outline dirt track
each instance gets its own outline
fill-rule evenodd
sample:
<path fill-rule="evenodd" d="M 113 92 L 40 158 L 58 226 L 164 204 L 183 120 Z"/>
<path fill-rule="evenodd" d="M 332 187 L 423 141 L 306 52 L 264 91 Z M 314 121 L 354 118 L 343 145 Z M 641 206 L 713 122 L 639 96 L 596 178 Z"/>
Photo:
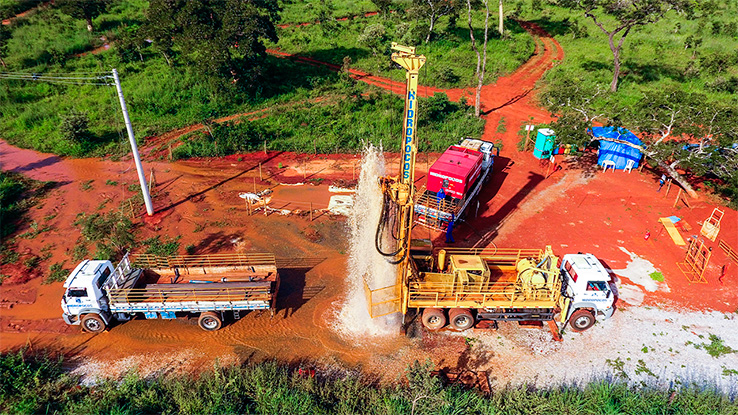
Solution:
<path fill-rule="evenodd" d="M 275 209 L 324 208 L 328 182 L 345 183 L 356 180 L 357 157 L 342 155 L 311 156 L 271 152 L 174 163 L 150 162 L 156 176 L 155 217 L 145 219 L 140 211 L 141 238 L 157 235 L 182 236 L 181 245 L 195 244 L 197 252 L 274 252 L 283 262 L 284 282 L 279 301 L 281 310 L 276 317 L 250 315 L 216 333 L 204 333 L 189 321 L 132 321 L 95 336 L 80 333 L 78 328 L 66 327 L 60 318 L 61 283 L 41 287 L 39 277 L 26 282 L 18 275 L 0 286 L 2 349 L 8 349 L 30 342 L 35 347 L 51 347 L 92 362 L 125 362 L 142 365 L 141 371 L 188 370 L 210 366 L 215 358 L 222 362 L 271 357 L 293 362 L 310 359 L 327 364 L 337 362 L 395 376 L 412 360 L 427 357 L 449 367 L 469 364 L 463 337 L 435 334 L 413 339 L 395 337 L 362 344 L 356 339 L 341 338 L 332 326 L 336 324 L 335 314 L 345 295 L 346 239 L 343 220 L 323 215 L 311 223 L 306 217 L 248 216 L 239 192 L 276 188 Z M 730 264 L 721 284 L 717 279 L 728 261 L 715 242 L 706 284 L 689 284 L 675 264 L 684 257 L 684 248 L 675 246 L 657 222 L 658 217 L 676 215 L 691 224 L 693 235 L 715 206 L 708 199 L 691 201 L 692 208 L 672 208 L 675 194 L 656 193 L 657 184 L 651 172 L 602 172 L 570 159 L 547 178 L 548 165 L 542 165 L 528 153 L 516 152 L 516 127 L 532 115 L 537 123 L 550 120 L 546 113 L 531 104 L 531 91 L 542 74 L 564 56 L 560 45 L 533 25 L 523 24 L 536 38 L 536 55 L 514 73 L 482 89 L 483 109 L 488 121 L 484 139 L 503 139 L 504 149 L 496 163 L 493 180 L 482 194 L 477 218 L 469 218 L 470 225 L 457 227 L 457 246 L 494 244 L 506 247 L 540 247 L 550 243 L 557 253 L 588 251 L 597 255 L 620 276 L 622 291 L 619 306 L 625 309 L 642 304 L 667 304 L 679 308 L 733 312 L 738 306 L 738 292 L 729 288 L 738 283 L 738 264 Z M 19 251 L 39 254 L 44 247 L 54 254 L 43 266 L 66 260 L 66 268 L 74 267 L 68 255 L 80 232 L 72 225 L 78 212 L 94 212 L 102 204 L 113 208 L 134 194 L 126 188 L 137 181 L 132 162 L 66 159 L 14 148 L 0 140 L 0 164 L 3 170 L 17 171 L 39 180 L 52 180 L 60 184 L 40 206 L 29 213 L 30 219 L 53 228 L 32 239 L 19 239 Z M 665 275 L 665 281 L 649 292 L 650 285 L 627 269 L 633 260 L 628 251 L 645 259 Z M 738 249 L 738 214 L 728 208 L 719 237 Z M 306 191 L 278 184 L 302 182 L 309 178 L 324 179 L 323 183 Z M 359 79 L 399 92 L 402 87 L 378 78 L 355 73 Z M 509 130 L 502 135 L 494 133 L 498 120 L 504 116 Z M 443 238 L 418 229 L 415 237 L 430 237 L 442 245 Z M 425 159 L 421 155 L 417 178 L 424 181 Z M 456 100 L 469 90 L 443 91 Z M 4 267 L 1 272 L 11 274 L 18 270 Z M 117 181 L 118 185 L 106 185 L 107 178 Z M 486 361 L 478 367 L 494 370 Z M 92 180 L 90 190 L 81 184 Z M 646 230 L 652 237 L 644 241 Z"/>

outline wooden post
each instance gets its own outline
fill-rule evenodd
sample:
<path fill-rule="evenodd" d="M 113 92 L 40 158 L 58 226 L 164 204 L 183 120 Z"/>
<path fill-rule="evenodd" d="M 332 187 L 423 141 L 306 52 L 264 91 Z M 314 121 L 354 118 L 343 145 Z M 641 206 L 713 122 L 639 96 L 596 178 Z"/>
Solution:
<path fill-rule="evenodd" d="M 172 146 L 171 148 L 171 143 L 168 144 L 169 155 L 168 160 L 171 161 L 172 161 L 173 157 Z"/>
<path fill-rule="evenodd" d="M 253 179 L 253 190 L 254 188 L 253 192 L 256 194 L 257 193 L 256 189 L 255 176 Z"/>
<path fill-rule="evenodd" d="M 267 148 L 266 141 L 264 141 L 264 153 L 265 155 L 269 154 L 267 152 Z"/>
<path fill-rule="evenodd" d="M 680 199 L 682 190 L 680 186 L 677 196 L 673 205 L 673 208 L 675 208 L 678 203 Z"/>
<path fill-rule="evenodd" d="M 529 129 L 526 124 L 526 140 L 524 148 L 524 151 L 528 151 L 530 139 L 530 129 Z"/>
<path fill-rule="evenodd" d="M 263 181 L 262 170 L 262 163 L 259 163 L 259 171 L 260 181 Z"/>
<path fill-rule="evenodd" d="M 251 203 L 250 199 L 246 199 L 247 202 L 248 214 L 250 217 L 252 214 Z"/>
<path fill-rule="evenodd" d="M 664 197 L 668 197 L 669 191 L 670 193 L 670 188 L 672 181 L 672 180 L 670 177 L 667 181 L 667 189 L 665 194 Z"/>
<path fill-rule="evenodd" d="M 313 205 L 311 201 L 310 203 L 310 222 L 314 221 L 313 220 Z"/>
<path fill-rule="evenodd" d="M 154 170 L 155 169 L 151 168 L 150 176 L 148 185 L 148 189 L 149 193 L 151 193 L 152 187 L 154 184 Z"/>

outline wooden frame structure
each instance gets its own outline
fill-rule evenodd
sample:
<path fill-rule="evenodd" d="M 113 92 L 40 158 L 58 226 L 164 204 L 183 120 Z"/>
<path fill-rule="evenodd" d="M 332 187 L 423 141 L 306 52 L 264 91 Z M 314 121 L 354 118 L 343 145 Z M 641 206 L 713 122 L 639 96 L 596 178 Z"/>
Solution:
<path fill-rule="evenodd" d="M 723 240 L 721 239 L 719 242 L 719 246 L 730 259 L 736 263 L 738 263 L 738 252 L 729 245 Z"/>
<path fill-rule="evenodd" d="M 704 273 L 709 263 L 711 255 L 711 248 L 707 247 L 701 238 L 697 238 L 691 240 L 688 246 L 684 262 L 678 262 L 677 265 L 690 283 L 707 283 L 707 281 L 704 277 Z"/>
<path fill-rule="evenodd" d="M 724 211 L 717 208 L 715 208 L 712 213 L 710 217 L 703 223 L 700 233 L 707 238 L 714 242 L 715 241 L 720 230 L 720 224 L 722 219 L 724 215 Z"/>

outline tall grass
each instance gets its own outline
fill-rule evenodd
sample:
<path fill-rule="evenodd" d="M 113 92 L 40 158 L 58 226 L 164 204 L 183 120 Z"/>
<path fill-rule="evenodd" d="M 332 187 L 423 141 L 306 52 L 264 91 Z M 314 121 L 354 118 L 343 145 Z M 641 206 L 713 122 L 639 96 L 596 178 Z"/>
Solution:
<path fill-rule="evenodd" d="M 359 15 L 378 10 L 371 0 L 358 0 L 336 1 L 320 2 L 308 0 L 296 0 L 283 5 L 283 10 L 281 14 L 281 22 L 287 24 L 296 23 L 313 22 L 318 20 L 321 16 L 320 11 L 324 10 L 330 13 L 334 17 L 343 17 Z M 399 1 L 396 3 L 404 3 Z"/>
<path fill-rule="evenodd" d="M 37 6 L 43 2 L 43 0 L 0 0 L 0 19 L 5 19 L 10 18 L 16 15 L 29 10 Z"/>
<path fill-rule="evenodd" d="M 430 375 L 428 363 L 411 365 L 404 375 L 398 374 L 398 383 L 380 386 L 366 376 L 332 370 L 323 372 L 319 369 L 315 377 L 303 376 L 295 369 L 275 362 L 251 363 L 240 366 L 214 367 L 198 375 L 170 375 L 144 379 L 133 370 L 119 380 L 99 380 L 92 385 L 80 384 L 78 379 L 64 372 L 60 361 L 22 351 L 0 354 L 0 374 L 3 380 L 0 390 L 0 410 L 4 413 L 161 413 L 350 414 L 408 414 L 450 414 L 728 414 L 738 412 L 738 406 L 735 401 L 705 385 L 692 385 L 676 389 L 664 390 L 648 387 L 628 387 L 621 383 L 595 382 L 584 387 L 566 386 L 543 389 L 522 386 L 504 388 L 487 396 L 478 391 L 456 386 L 444 386 L 439 379 Z"/>
<path fill-rule="evenodd" d="M 285 51 L 310 57 L 341 66 L 345 57 L 351 58 L 351 67 L 398 80 L 404 80 L 404 73 L 395 70 L 389 58 L 391 41 L 418 47 L 417 52 L 427 57 L 427 64 L 421 69 L 420 80 L 422 85 L 442 87 L 464 87 L 476 85 L 474 74 L 476 66 L 476 55 L 471 48 L 466 13 L 462 13 L 454 23 L 447 16 L 439 19 L 433 40 L 425 44 L 426 25 L 424 21 L 402 11 L 385 16 L 362 17 L 336 22 L 329 31 L 324 25 L 290 26 L 279 31 L 280 40 L 277 46 Z M 495 15 L 490 17 L 487 72 L 485 83 L 493 83 L 498 77 L 512 72 L 532 55 L 535 48 L 534 39 L 513 20 L 506 20 L 507 36 L 502 40 L 496 30 Z M 372 49 L 357 40 L 369 25 L 381 25 L 384 35 L 375 41 L 377 49 Z M 479 11 L 472 13 L 476 40 L 483 39 L 483 15 Z"/>
<path fill-rule="evenodd" d="M 703 93 L 711 100 L 738 104 L 738 8 L 735 2 L 716 1 L 709 3 L 714 11 L 701 10 L 691 19 L 673 12 L 668 13 L 665 18 L 656 23 L 637 28 L 625 38 L 621 59 L 622 69 L 617 93 L 604 93 L 592 102 L 594 106 L 606 111 L 610 108 L 625 107 L 643 98 L 643 92 L 661 90 L 672 87 L 689 92 Z M 572 78 L 580 85 L 599 85 L 606 90 L 613 77 L 613 59 L 606 36 L 594 23 L 579 12 L 548 5 L 543 11 L 534 13 L 527 9 L 525 16 L 540 25 L 560 42 L 565 52 L 565 59 L 545 75 L 543 82 L 550 89 L 559 88 Z M 602 18 L 606 27 L 612 27 L 613 21 L 607 18 Z"/>
<path fill-rule="evenodd" d="M 399 151 L 404 102 L 401 97 L 376 91 L 365 96 L 350 90 L 341 94 L 333 94 L 318 102 L 306 101 L 292 105 L 287 108 L 275 107 L 266 116 L 252 121 L 219 125 L 184 139 L 184 143 L 174 150 L 175 158 L 204 157 L 213 157 L 261 149 L 265 143 L 269 150 L 327 153 L 360 151 L 367 142 L 391 151 Z M 431 98 L 419 100 L 418 133 L 420 151 L 441 151 L 462 137 L 480 137 L 485 122 L 473 116 L 473 110 L 465 104 L 450 102 L 444 94 L 438 94 Z"/>
<path fill-rule="evenodd" d="M 88 34 L 83 21 L 72 19 L 52 7 L 46 7 L 17 20 L 11 25 L 13 36 L 8 47 L 8 70 L 32 73 L 76 73 L 108 75 L 111 68 L 117 68 L 120 74 L 134 130 L 139 141 L 178 128 L 232 114 L 281 105 L 290 101 L 298 102 L 324 95 L 340 94 L 345 88 L 338 75 L 325 68 L 296 63 L 285 59 L 269 58 L 261 83 L 249 88 L 218 84 L 196 72 L 174 54 L 170 67 L 163 56 L 145 44 L 135 53 L 122 53 L 123 42 L 113 42 L 143 24 L 146 2 L 138 0 L 130 2 L 118 2 L 106 13 L 95 19 L 96 33 Z M 96 85 L 63 85 L 2 79 L 0 83 L 0 136 L 15 145 L 50 153 L 80 157 L 124 154 L 127 150 L 125 132 L 114 88 Z M 401 12 L 388 16 L 377 16 L 337 22 L 327 32 L 322 24 L 281 30 L 280 47 L 341 65 L 345 56 L 352 56 L 354 66 L 403 80 L 404 72 L 393 70 L 387 65 L 389 50 L 382 50 L 375 57 L 367 47 L 357 45 L 357 37 L 367 25 L 379 22 L 386 25 L 390 31 L 382 44 L 386 48 L 395 37 L 391 31 L 411 29 L 415 23 Z M 428 55 L 429 61 L 421 75 L 423 84 L 451 86 L 469 84 L 475 60 L 468 46 L 468 33 L 461 23 L 451 27 L 442 20 L 438 27 L 439 37 L 419 51 Z M 375 131 L 378 121 L 360 128 L 363 121 L 386 119 L 385 108 L 375 109 L 363 104 L 361 111 L 363 118 L 354 117 L 356 137 L 348 137 L 348 144 L 336 133 L 316 144 L 311 140 L 295 140 L 290 138 L 295 131 L 273 131 L 279 124 L 264 122 L 264 128 L 275 139 L 274 147 L 301 151 L 322 151 L 355 149 L 360 139 L 375 140 L 388 135 L 389 128 L 381 129 L 381 134 Z M 490 42 L 490 80 L 497 74 L 511 71 L 533 51 L 532 40 L 518 28 L 511 40 Z M 318 3 L 297 1 L 286 5 L 282 15 L 314 20 L 308 10 L 327 9 L 329 16 L 342 16 L 374 9 L 368 0 Z M 89 133 L 83 141 L 64 138 L 58 130 L 63 118 L 73 112 L 84 113 L 89 120 Z M 78 56 L 105 42 L 112 42 L 110 50 Z M 443 125 L 448 136 L 473 135 L 455 127 Z M 323 132 L 326 124 L 335 123 L 329 113 L 324 120 L 310 120 Z M 369 88 L 362 84 L 354 87 L 356 94 L 364 94 Z M 406 21 L 411 22 L 405 29 L 399 28 Z M 311 110 L 311 115 L 319 115 L 317 110 Z"/>

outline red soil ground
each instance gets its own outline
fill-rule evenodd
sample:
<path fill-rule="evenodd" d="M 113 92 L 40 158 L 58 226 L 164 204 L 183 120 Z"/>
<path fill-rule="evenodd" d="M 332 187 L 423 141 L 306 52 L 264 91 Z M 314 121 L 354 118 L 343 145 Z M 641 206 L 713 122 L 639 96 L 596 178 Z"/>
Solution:
<path fill-rule="evenodd" d="M 306 216 L 249 215 L 239 192 L 275 188 L 274 208 L 294 209 L 325 208 L 328 184 L 346 185 L 358 178 L 359 157 L 350 155 L 306 155 L 270 152 L 173 163 L 150 161 L 145 166 L 155 171 L 154 204 L 157 213 L 149 219 L 141 210 L 135 212 L 140 239 L 156 235 L 181 236 L 181 246 L 194 245 L 197 253 L 224 252 L 273 252 L 278 256 L 283 275 L 279 314 L 273 318 L 251 314 L 215 333 L 203 333 L 192 321 L 130 321 L 93 337 L 63 323 L 60 317 L 61 282 L 43 286 L 39 274 L 45 274 L 50 264 L 63 261 L 68 270 L 75 265 L 69 255 L 81 233 L 73 224 L 78 213 L 115 208 L 134 194 L 127 187 L 137 182 L 133 162 L 90 159 L 67 159 L 15 148 L 0 140 L 0 165 L 3 170 L 20 172 L 34 179 L 58 182 L 56 187 L 29 216 L 19 233 L 28 231 L 32 222 L 52 227 L 34 238 L 17 238 L 22 259 L 46 251 L 53 254 L 29 280 L 20 264 L 2 266 L 0 273 L 12 276 L 0 288 L 0 349 L 7 350 L 24 344 L 61 350 L 70 355 L 106 361 L 137 356 L 170 357 L 172 368 L 194 369 L 211 366 L 215 357 L 224 362 L 255 358 L 277 358 L 292 362 L 306 359 L 360 366 L 393 377 L 414 359 L 429 357 L 453 368 L 465 347 L 461 336 L 438 343 L 438 338 L 426 335 L 419 339 L 400 337 L 364 344 L 355 339 L 342 338 L 332 328 L 336 323 L 335 313 L 346 295 L 346 234 L 344 221 L 324 213 L 311 222 Z M 517 152 L 515 127 L 502 134 L 494 133 L 498 120 L 505 116 L 507 126 L 516 126 L 534 116 L 534 122 L 550 121 L 549 116 L 531 102 L 531 91 L 542 74 L 564 56 L 559 44 L 533 24 L 522 23 L 536 37 L 536 54 L 514 73 L 482 89 L 483 109 L 488 122 L 484 139 L 502 139 L 504 148 L 496 163 L 492 182 L 483 191 L 477 216 L 471 215 L 456 231 L 457 246 L 542 247 L 550 243 L 558 254 L 581 251 L 593 252 L 613 269 L 622 269 L 630 259 L 620 246 L 653 263 L 663 274 L 670 291 L 645 292 L 645 302 L 701 310 L 735 311 L 738 306 L 738 264 L 730 263 L 715 241 L 705 284 L 690 284 L 675 264 L 684 259 L 685 249 L 674 244 L 657 221 L 659 217 L 677 215 L 693 227 L 685 236 L 695 235 L 716 204 L 708 196 L 674 207 L 675 190 L 657 193 L 657 174 L 648 170 L 601 173 L 590 159 L 561 159 L 562 169 L 547 175 L 549 166 L 540 164 L 531 154 Z M 727 208 L 719 238 L 738 249 L 738 213 Z M 143 154 L 157 154 L 165 143 L 199 126 L 193 126 L 151 139 Z M 400 93 L 403 86 L 355 71 L 357 78 Z M 323 179 L 318 187 L 286 187 L 278 184 L 303 182 L 311 179 Z M 417 181 L 424 180 L 426 156 L 431 163 L 437 155 L 419 156 Z M 443 246 L 443 236 L 416 228 L 415 237 L 430 237 Z M 443 91 L 456 100 L 470 90 Z M 397 168 L 397 156 L 389 155 L 393 170 Z M 176 351 L 187 351 L 187 355 L 178 360 Z M 420 92 L 435 93 L 435 89 L 422 87 Z M 719 280 L 723 267 L 728 265 L 726 274 Z"/>

